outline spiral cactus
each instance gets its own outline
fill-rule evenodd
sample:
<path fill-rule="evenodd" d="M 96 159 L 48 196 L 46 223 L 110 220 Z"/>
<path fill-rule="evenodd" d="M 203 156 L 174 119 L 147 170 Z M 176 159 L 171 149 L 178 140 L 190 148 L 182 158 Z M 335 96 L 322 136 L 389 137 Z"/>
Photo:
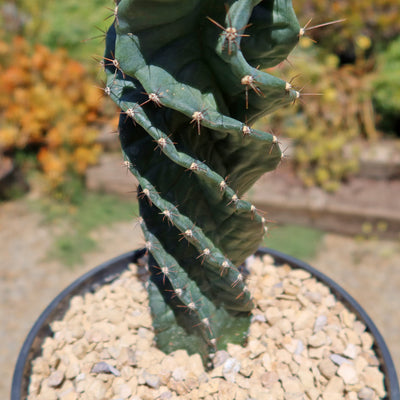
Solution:
<path fill-rule="evenodd" d="M 115 9 L 115 18 L 107 33 L 105 54 L 103 61 L 107 76 L 106 91 L 122 110 L 119 125 L 120 139 L 126 164 L 139 182 L 140 223 L 145 236 L 151 275 L 148 287 L 155 331 L 158 345 L 165 353 L 180 348 L 202 354 L 204 359 L 228 342 L 243 343 L 249 324 L 249 316 L 253 303 L 240 267 L 257 248 L 265 232 L 265 220 L 253 205 L 241 199 L 243 195 L 263 173 L 277 168 L 282 155 L 275 135 L 251 128 L 254 121 L 261 116 L 295 100 L 301 95 L 290 84 L 261 70 L 283 62 L 298 41 L 300 28 L 289 0 L 231 0 L 226 2 L 211 0 L 120 0 Z"/>

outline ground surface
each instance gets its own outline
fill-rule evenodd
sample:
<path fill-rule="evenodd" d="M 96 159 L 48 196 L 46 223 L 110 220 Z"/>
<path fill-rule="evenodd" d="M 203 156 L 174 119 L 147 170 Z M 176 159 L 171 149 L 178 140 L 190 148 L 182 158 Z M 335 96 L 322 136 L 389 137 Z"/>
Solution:
<path fill-rule="evenodd" d="M 99 244 L 97 251 L 86 256 L 83 264 L 79 268 L 70 269 L 54 261 L 46 261 L 45 256 L 52 243 L 53 233 L 42 222 L 42 217 L 29 209 L 23 200 L 0 205 L 0 369 L 0 398 L 5 399 L 9 398 L 11 379 L 17 356 L 24 339 L 35 320 L 48 303 L 66 286 L 85 271 L 119 254 L 142 246 L 143 240 L 138 229 L 132 222 L 120 223 L 106 227 L 96 232 L 96 239 Z M 398 371 L 400 371 L 400 318 L 398 312 L 400 305 L 400 241 L 358 241 L 339 235 L 327 234 L 317 255 L 311 264 L 338 282 L 358 301 L 374 321 L 387 342 Z"/>

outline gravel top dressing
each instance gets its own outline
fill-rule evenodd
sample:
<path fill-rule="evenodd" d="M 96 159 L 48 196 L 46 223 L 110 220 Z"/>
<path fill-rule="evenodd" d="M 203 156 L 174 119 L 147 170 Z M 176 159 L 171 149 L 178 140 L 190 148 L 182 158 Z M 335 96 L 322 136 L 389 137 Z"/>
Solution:
<path fill-rule="evenodd" d="M 277 400 L 334 400 L 379 399 L 385 397 L 384 376 L 379 369 L 379 362 L 372 348 L 373 338 L 362 322 L 331 294 L 329 288 L 312 277 L 309 272 L 284 265 L 277 267 L 270 255 L 253 259 L 247 284 L 256 302 L 246 348 L 229 344 L 226 351 L 218 351 L 213 359 L 214 369 L 206 371 L 198 354 L 189 356 L 183 349 L 166 355 L 155 347 L 147 293 L 144 287 L 147 272 L 144 267 L 133 264 L 116 280 L 99 288 L 96 292 L 74 297 L 63 319 L 52 323 L 53 337 L 46 338 L 42 347 L 42 355 L 33 361 L 28 400 L 96 400 L 211 399 L 244 400 L 248 399 Z"/>

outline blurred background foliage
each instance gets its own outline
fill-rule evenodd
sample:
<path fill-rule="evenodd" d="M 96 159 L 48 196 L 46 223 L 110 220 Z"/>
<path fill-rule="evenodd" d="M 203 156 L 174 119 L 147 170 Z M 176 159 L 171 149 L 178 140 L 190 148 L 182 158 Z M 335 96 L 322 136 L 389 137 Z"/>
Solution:
<path fill-rule="evenodd" d="M 112 0 L 69 0 L 64 2 L 53 0 L 3 0 L 0 4 L 0 83 L 4 89 L 0 95 L 0 155 L 9 157 L 29 171 L 35 170 L 49 192 L 69 198 L 82 185 L 86 168 L 96 161 L 102 150 L 98 140 L 99 132 L 108 124 L 115 130 L 117 112 L 112 104 L 101 97 L 98 62 L 103 52 L 103 33 L 110 23 L 115 5 Z M 326 1 L 314 0 L 298 0 L 293 4 L 303 27 L 310 21 L 305 35 L 287 62 L 271 71 L 294 84 L 305 95 L 292 106 L 260 121 L 264 129 L 272 129 L 277 136 L 290 139 L 293 169 L 306 186 L 317 185 L 331 192 L 357 172 L 359 144 L 366 141 L 372 144 L 379 140 L 400 137 L 400 25 L 398 0 L 355 1 L 339 0 Z M 309 27 L 344 18 L 343 22 L 315 29 Z"/>

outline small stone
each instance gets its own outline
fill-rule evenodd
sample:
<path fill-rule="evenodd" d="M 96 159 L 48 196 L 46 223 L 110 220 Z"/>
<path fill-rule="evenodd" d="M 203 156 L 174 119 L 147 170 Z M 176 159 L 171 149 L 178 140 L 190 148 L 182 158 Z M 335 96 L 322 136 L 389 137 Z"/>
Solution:
<path fill-rule="evenodd" d="M 343 357 L 338 354 L 333 354 L 330 356 L 331 362 L 332 360 L 335 364 L 340 366 L 341 365 L 344 363 L 350 363 L 350 360 L 346 359 L 348 358 Z"/>
<path fill-rule="evenodd" d="M 361 400 L 373 400 L 375 395 L 373 390 L 372 389 L 368 387 L 363 387 L 358 393 L 358 398 Z"/>
<path fill-rule="evenodd" d="M 281 378 L 282 386 L 285 392 L 288 393 L 302 393 L 304 390 L 303 386 L 300 381 L 299 378 L 291 376 L 286 376 L 288 377 L 283 377 Z"/>
<path fill-rule="evenodd" d="M 144 370 L 142 374 L 142 376 L 146 385 L 152 388 L 158 389 L 161 386 L 160 377 L 156 375 L 150 373 L 145 370 Z"/>
<path fill-rule="evenodd" d="M 59 387 L 62 383 L 65 377 L 64 372 L 59 370 L 57 370 L 50 374 L 50 375 L 47 380 L 47 385 L 50 387 L 54 388 Z"/>
<path fill-rule="evenodd" d="M 311 273 L 302 269 L 298 268 L 294 269 L 293 269 L 290 271 L 288 276 L 291 278 L 299 279 L 301 280 L 305 280 L 311 278 Z"/>
<path fill-rule="evenodd" d="M 313 329 L 314 332 L 316 333 L 323 329 L 325 326 L 327 322 L 327 317 L 324 315 L 318 315 L 318 316 L 315 321 Z"/>
<path fill-rule="evenodd" d="M 213 364 L 214 368 L 224 364 L 225 362 L 230 356 L 228 352 L 224 350 L 220 350 L 216 352 L 213 360 Z"/>
<path fill-rule="evenodd" d="M 102 361 L 97 363 L 92 367 L 92 368 L 90 372 L 93 373 L 98 374 L 102 373 L 109 374 L 113 374 L 113 375 L 118 377 L 121 375 L 119 371 L 114 367 L 106 362 Z"/>
<path fill-rule="evenodd" d="M 357 356 L 359 352 L 359 347 L 358 347 L 350 342 L 344 351 L 343 350 L 343 355 L 349 358 L 354 360 Z"/>
<path fill-rule="evenodd" d="M 326 393 L 343 393 L 344 387 L 344 383 L 342 379 L 338 376 L 333 376 L 328 382 L 323 392 Z"/>
<path fill-rule="evenodd" d="M 235 382 L 235 378 L 241 367 L 241 364 L 237 359 L 233 358 L 229 358 L 224 362 L 222 373 L 225 379 L 229 382 L 233 383 Z"/>
<path fill-rule="evenodd" d="M 278 382 L 279 378 L 278 374 L 274 371 L 270 371 L 261 375 L 260 379 L 261 383 L 264 387 L 269 388 L 275 383 Z"/>
<path fill-rule="evenodd" d="M 320 372 L 325 378 L 329 380 L 330 379 L 334 376 L 337 370 L 337 366 L 329 359 L 324 359 L 318 364 L 318 368 Z"/>
<path fill-rule="evenodd" d="M 372 348 L 374 340 L 372 335 L 368 332 L 363 332 L 360 336 L 363 350 L 366 351 L 370 350 Z"/>
<path fill-rule="evenodd" d="M 308 340 L 308 344 L 313 347 L 318 348 L 316 347 L 320 347 L 326 344 L 327 340 L 326 334 L 322 331 L 320 330 L 315 334 L 309 337 Z"/>
<path fill-rule="evenodd" d="M 341 377 L 346 385 L 353 385 L 357 383 L 358 383 L 359 379 L 357 372 L 353 365 L 352 365 L 348 363 L 345 363 L 341 364 L 337 371 L 337 375 Z"/>
<path fill-rule="evenodd" d="M 101 380 L 95 379 L 90 383 L 85 391 L 88 395 L 90 399 L 101 400 L 103 400 L 107 391 L 107 387 L 105 383 Z"/>
<path fill-rule="evenodd" d="M 186 368 L 187 367 L 181 366 L 176 368 L 175 368 L 172 373 L 172 378 L 176 381 L 182 381 L 186 379 L 188 372 Z"/>
<path fill-rule="evenodd" d="M 378 368 L 374 367 L 366 367 L 362 373 L 361 376 L 363 381 L 367 383 L 367 385 L 371 388 L 376 392 L 378 396 L 383 397 L 387 394 L 386 393 L 384 386 L 384 376 L 383 374 Z"/>
<path fill-rule="evenodd" d="M 276 307 L 268 307 L 265 312 L 265 316 L 267 321 L 270 325 L 274 325 L 277 322 L 282 318 L 282 314 L 280 310 Z"/>
<path fill-rule="evenodd" d="M 312 329 L 314 325 L 315 321 L 315 316 L 313 312 L 309 310 L 304 310 L 299 312 L 293 325 L 293 327 L 295 331 L 302 330 L 308 328 Z"/>
<path fill-rule="evenodd" d="M 286 318 L 281 318 L 276 324 L 280 331 L 283 335 L 290 333 L 292 330 L 292 325 L 288 319 Z"/>

